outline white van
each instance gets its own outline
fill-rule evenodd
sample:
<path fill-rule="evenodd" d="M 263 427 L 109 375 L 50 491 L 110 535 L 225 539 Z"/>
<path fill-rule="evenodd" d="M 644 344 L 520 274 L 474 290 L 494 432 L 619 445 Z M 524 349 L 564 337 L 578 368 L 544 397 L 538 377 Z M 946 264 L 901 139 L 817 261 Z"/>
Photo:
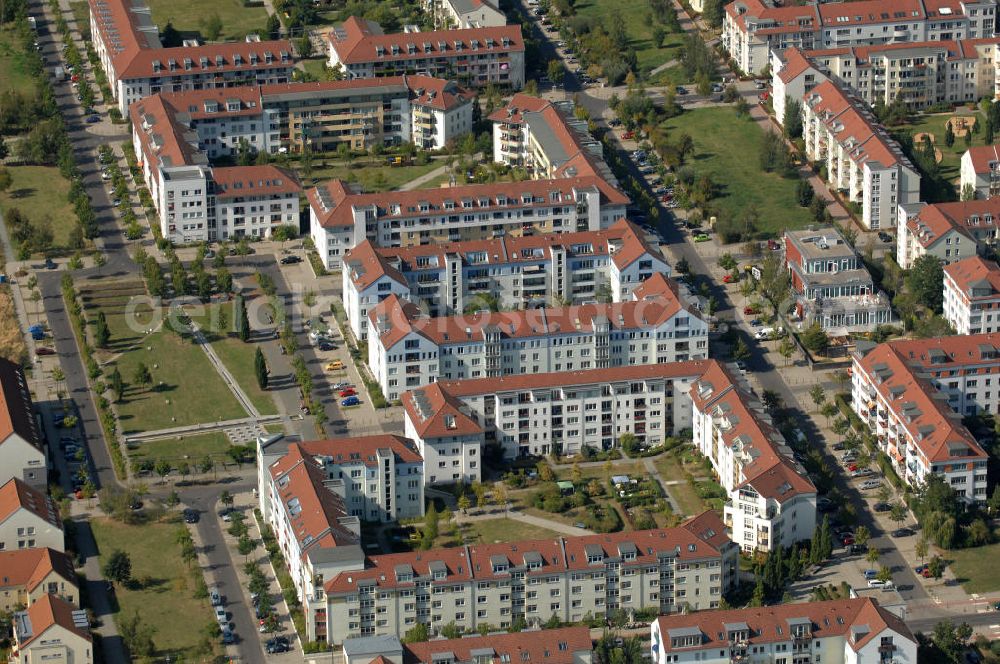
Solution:
<path fill-rule="evenodd" d="M 755 338 L 758 340 L 764 340 L 769 339 L 774 332 L 774 328 L 770 327 L 764 327 L 755 332 Z"/>

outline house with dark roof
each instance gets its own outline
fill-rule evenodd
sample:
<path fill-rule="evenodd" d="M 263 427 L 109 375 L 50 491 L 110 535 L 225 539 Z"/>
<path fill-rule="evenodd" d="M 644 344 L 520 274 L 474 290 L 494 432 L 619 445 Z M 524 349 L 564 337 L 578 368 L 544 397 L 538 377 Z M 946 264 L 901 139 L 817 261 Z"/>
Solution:
<path fill-rule="evenodd" d="M 405 26 L 402 33 L 385 34 L 378 23 L 353 16 L 329 31 L 329 67 L 343 71 L 347 78 L 371 78 L 413 73 L 428 76 L 454 78 L 463 85 L 474 88 L 482 88 L 490 84 L 518 91 L 525 83 L 525 47 L 520 25 L 486 26 L 422 32 L 416 25 Z"/>
<path fill-rule="evenodd" d="M 12 623 L 14 639 L 9 661 L 21 664 L 44 664 L 52 662 L 62 662 L 66 664 L 91 664 L 95 661 L 92 640 L 89 629 L 89 622 L 86 611 L 77 609 L 76 605 L 50 594 L 46 594 L 23 611 L 14 614 Z"/>
<path fill-rule="evenodd" d="M 0 485 L 15 477 L 36 489 L 45 491 L 48 481 L 46 456 L 30 394 L 23 370 L 15 363 L 0 357 Z"/>
<path fill-rule="evenodd" d="M 343 282 L 343 300 L 349 324 L 358 339 L 367 339 L 369 309 L 392 294 L 410 301 L 431 316 L 453 315 L 495 300 L 500 308 L 530 308 L 557 302 L 582 303 L 608 299 L 614 302 L 630 299 L 634 288 L 656 273 L 670 275 L 670 268 L 658 245 L 648 240 L 645 232 L 623 218 L 606 230 L 513 237 L 400 247 L 377 247 L 367 240 L 350 251 L 344 259 Z"/>
<path fill-rule="evenodd" d="M 703 611 L 695 614 L 660 616 L 650 624 L 652 664 L 667 664 L 677 662 L 706 662 L 710 664 L 729 664 L 749 660 L 779 661 L 791 653 L 800 653 L 798 659 L 809 657 L 812 662 L 822 657 L 823 664 L 863 664 L 875 662 L 917 663 L 917 640 L 902 619 L 872 598 L 851 599 L 722 610 Z"/>

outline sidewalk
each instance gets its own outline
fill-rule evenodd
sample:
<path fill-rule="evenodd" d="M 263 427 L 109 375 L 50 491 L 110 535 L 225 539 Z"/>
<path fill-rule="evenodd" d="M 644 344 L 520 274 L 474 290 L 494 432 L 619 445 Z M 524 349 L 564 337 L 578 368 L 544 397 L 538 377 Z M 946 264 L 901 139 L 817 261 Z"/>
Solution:
<path fill-rule="evenodd" d="M 206 354 L 210 362 L 234 396 L 251 418 L 256 420 L 261 418 L 260 413 L 216 353 L 196 323 L 192 323 L 192 330 L 196 343 Z"/>

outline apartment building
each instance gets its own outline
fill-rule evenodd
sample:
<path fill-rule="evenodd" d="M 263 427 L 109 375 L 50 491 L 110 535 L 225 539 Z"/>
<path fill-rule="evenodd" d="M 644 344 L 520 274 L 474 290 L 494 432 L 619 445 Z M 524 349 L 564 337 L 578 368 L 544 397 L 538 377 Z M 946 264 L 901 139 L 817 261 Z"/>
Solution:
<path fill-rule="evenodd" d="M 556 617 L 565 622 L 579 622 L 588 614 L 600 616 L 615 610 L 655 609 L 662 613 L 714 608 L 736 582 L 738 550 L 727 538 L 720 517 L 708 511 L 674 528 L 530 541 L 517 541 L 368 557 L 363 569 L 342 572 L 325 581 L 327 641 L 336 645 L 356 636 L 401 635 L 419 623 L 427 625 L 433 634 L 450 623 L 468 632 L 486 624 L 506 629 L 520 616 L 532 625 Z"/>
<path fill-rule="evenodd" d="M 743 72 L 754 75 L 763 73 L 768 65 L 771 51 L 795 47 L 804 50 L 834 49 L 843 47 L 973 39 L 994 37 L 996 4 L 990 0 L 971 1 L 953 0 L 893 0 L 864 0 L 860 2 L 832 2 L 814 5 L 786 6 L 772 0 L 738 0 L 726 6 L 722 34 L 722 44 Z"/>
<path fill-rule="evenodd" d="M 309 190 L 307 196 L 310 206 L 311 236 L 326 269 L 339 269 L 346 253 L 367 239 L 379 247 L 405 247 L 535 234 L 592 231 L 608 228 L 624 216 L 629 200 L 620 190 L 600 177 L 589 176 L 461 186 L 446 188 L 364 194 L 354 193 L 342 180 L 332 180 Z"/>
<path fill-rule="evenodd" d="M 542 662 L 546 664 L 590 664 L 593 660 L 592 643 L 588 627 L 576 626 L 553 629 L 528 629 L 513 633 L 495 633 L 484 636 L 470 635 L 452 639 L 439 638 L 429 641 L 403 644 L 397 635 L 392 634 L 346 639 L 343 644 L 344 664 L 370 664 L 380 657 L 386 660 L 382 664 L 482 664 L 486 662 Z"/>
<path fill-rule="evenodd" d="M 941 475 L 966 501 L 983 504 L 987 498 L 987 454 L 963 424 L 961 417 L 982 412 L 998 412 L 1000 396 L 992 384 L 994 374 L 1000 372 L 1000 335 L 979 334 L 910 341 L 894 341 L 873 346 L 860 343 L 853 360 L 852 408 L 872 430 L 881 449 L 888 455 L 900 477 L 910 486 L 917 486 L 933 473 Z"/>
<path fill-rule="evenodd" d="M 862 206 L 862 223 L 871 231 L 895 226 L 898 205 L 918 203 L 920 194 L 920 177 L 918 172 L 861 101 L 845 92 L 838 84 L 828 80 L 818 85 L 806 94 L 803 100 L 803 135 L 806 155 L 810 161 L 818 161 L 826 165 L 828 184 Z"/>
<path fill-rule="evenodd" d="M 163 47 L 158 30 L 152 19 L 150 8 L 140 0 L 89 0 L 91 39 L 109 83 L 116 105 L 122 114 L 126 116 L 132 103 L 156 93 L 209 88 L 232 88 L 250 84 L 283 83 L 290 81 L 295 62 L 291 41 L 286 40 L 262 41 L 251 35 L 243 42 L 204 44 L 189 39 L 180 47 Z"/>
<path fill-rule="evenodd" d="M 153 199 L 163 236 L 171 241 L 185 243 L 237 239 L 241 237 L 268 237 L 277 228 L 284 225 L 299 225 L 299 195 L 302 189 L 293 173 L 272 165 L 256 166 L 212 167 L 205 153 L 199 149 L 197 132 L 182 124 L 170 110 L 161 96 L 157 95 L 135 103 L 131 108 L 133 147 L 139 159 L 144 181 Z"/>
<path fill-rule="evenodd" d="M 945 266 L 943 291 L 944 297 L 943 316 L 955 330 L 960 335 L 1000 332 L 1000 265 L 977 256 L 973 256 Z"/>
<path fill-rule="evenodd" d="M 708 327 L 698 311 L 684 300 L 676 284 L 662 278 L 642 290 L 643 299 L 607 304 L 601 303 L 433 318 L 423 316 L 417 306 L 392 295 L 369 310 L 368 366 L 388 399 L 395 400 L 404 391 L 442 380 L 567 371 L 635 364 L 651 364 L 707 358 Z"/>
<path fill-rule="evenodd" d="M 724 506 L 723 518 L 730 538 L 746 553 L 771 551 L 780 546 L 788 548 L 801 541 L 810 539 L 816 527 L 816 489 L 785 440 L 749 387 L 737 381 L 718 363 L 713 363 L 691 388 L 693 443 L 696 448 L 709 459 L 729 497 Z"/>
<path fill-rule="evenodd" d="M 48 593 L 32 604 L 25 610 L 14 613 L 12 623 L 13 643 L 10 654 L 10 662 L 21 664 L 47 664 L 53 662 L 61 662 L 65 664 L 91 664 L 95 661 L 92 640 L 89 630 L 89 621 L 86 611 L 77 609 L 76 605 Z"/>
<path fill-rule="evenodd" d="M 284 442 L 279 435 L 258 441 L 258 493 L 262 518 L 271 528 L 280 547 L 308 622 L 307 629 L 311 640 L 322 639 L 326 635 L 325 602 L 322 595 L 322 579 L 331 577 L 343 570 L 358 569 L 364 565 L 364 554 L 361 547 L 361 518 L 351 515 L 340 492 L 344 492 L 344 479 L 332 476 L 325 463 L 319 462 L 303 448 L 304 443 Z M 317 617 L 324 617 L 317 626 Z"/>
<path fill-rule="evenodd" d="M 506 17 L 499 9 L 495 0 L 424 0 L 423 4 L 424 8 L 431 16 L 435 27 L 441 30 L 470 29 L 505 26 L 507 22 Z"/>
<path fill-rule="evenodd" d="M 9 612 L 31 605 L 47 595 L 55 595 L 75 606 L 79 606 L 80 597 L 77 578 L 72 559 L 65 553 L 49 548 L 34 548 L 5 551 L 0 551 L 0 611 Z"/>
<path fill-rule="evenodd" d="M 616 448 L 622 435 L 632 433 L 643 447 L 655 445 L 693 425 L 690 395 L 691 385 L 712 366 L 712 360 L 690 360 L 681 362 L 622 366 L 610 368 L 437 382 L 402 394 L 406 432 L 421 449 L 443 447 L 437 441 L 446 436 L 458 436 L 470 440 L 470 445 L 498 444 L 507 460 L 557 453 L 568 455 L 579 454 L 585 445 L 597 451 Z M 433 467 L 429 466 L 425 477 L 432 484 L 435 480 Z"/>
<path fill-rule="evenodd" d="M 410 74 L 454 78 L 463 84 L 475 88 L 482 88 L 490 84 L 515 90 L 522 88 L 525 79 L 524 42 L 519 24 L 421 32 L 417 26 L 406 26 L 401 33 L 385 34 L 377 23 L 352 16 L 328 34 L 330 67 L 342 70 L 347 78 L 367 78 Z"/>
<path fill-rule="evenodd" d="M 903 620 L 870 598 L 851 599 L 700 612 L 696 614 L 661 616 L 650 624 L 652 663 L 657 664 L 700 662 L 710 664 L 731 664 L 744 661 L 796 662 L 802 664 L 821 661 L 825 664 L 855 664 L 872 663 L 917 664 L 917 641 Z"/>
<path fill-rule="evenodd" d="M 965 192 L 972 190 L 975 198 L 986 199 L 1000 195 L 1000 150 L 997 145 L 971 147 L 964 152 L 961 160 L 960 171 L 960 190 L 965 198 Z"/>
<path fill-rule="evenodd" d="M 511 237 L 502 236 L 496 239 L 390 248 L 377 247 L 367 240 L 350 251 L 344 259 L 342 296 L 349 324 L 356 337 L 366 339 L 369 309 L 392 294 L 412 302 L 432 317 L 457 314 L 469 308 L 487 308 L 493 301 L 502 309 L 606 300 L 616 302 L 631 299 L 633 289 L 654 274 L 670 274 L 670 268 L 657 245 L 648 241 L 645 232 L 623 218 L 606 230 Z"/>
<path fill-rule="evenodd" d="M 15 477 L 41 492 L 46 489 L 48 481 L 46 456 L 30 394 L 23 371 L 19 365 L 0 357 L 0 485 Z"/>
<path fill-rule="evenodd" d="M 997 64 L 1000 59 L 1000 37 L 888 44 L 875 46 L 850 46 L 801 52 L 795 47 L 782 51 L 774 50 L 771 59 L 775 109 L 780 122 L 783 117 L 784 98 L 801 99 L 813 86 L 830 78 L 872 107 L 879 102 L 889 103 L 900 100 L 913 109 L 921 109 L 938 104 L 954 104 L 976 102 L 983 98 L 994 99 L 1000 91 L 1000 71 Z"/>
<path fill-rule="evenodd" d="M 795 297 L 794 308 L 795 318 L 805 326 L 817 322 L 829 333 L 843 337 L 849 333 L 870 331 L 878 325 L 890 323 L 895 319 L 890 300 L 884 292 L 876 290 L 872 277 L 854 248 L 845 239 L 838 228 L 831 226 L 814 230 L 784 231 L 785 267 L 789 271 Z"/>
<path fill-rule="evenodd" d="M 50 548 L 62 553 L 66 549 L 62 524 L 57 505 L 50 497 L 17 478 L 12 478 L 0 487 L 0 552 L 32 548 Z"/>
<path fill-rule="evenodd" d="M 985 248 L 995 246 L 998 236 L 997 226 L 1000 222 L 1000 198 L 959 202 L 931 204 L 922 203 L 900 206 L 898 210 L 896 260 L 903 269 L 909 269 L 918 258 L 924 255 L 934 255 L 946 265 L 983 252 Z"/>

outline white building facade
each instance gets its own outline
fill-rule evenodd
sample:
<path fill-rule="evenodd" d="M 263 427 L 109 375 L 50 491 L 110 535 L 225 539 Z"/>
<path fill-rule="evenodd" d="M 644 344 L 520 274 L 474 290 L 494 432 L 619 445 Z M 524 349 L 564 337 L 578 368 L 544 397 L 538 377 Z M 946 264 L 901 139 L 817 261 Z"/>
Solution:
<path fill-rule="evenodd" d="M 48 485 L 48 470 L 43 440 L 40 434 L 31 397 L 23 371 L 20 366 L 6 359 L 0 359 L 0 409 L 6 416 L 0 419 L 0 486 L 15 478 L 40 491 L 45 491 Z"/>
<path fill-rule="evenodd" d="M 978 256 L 973 256 L 944 267 L 943 308 L 943 316 L 959 335 L 1000 332 L 1000 267 L 994 262 L 986 260 Z"/>
<path fill-rule="evenodd" d="M 906 206 L 900 206 L 898 211 L 896 260 L 903 269 L 909 269 L 918 258 L 925 255 L 935 256 L 945 265 L 982 253 L 997 244 L 1000 221 L 1000 199 L 977 199 L 968 201 L 931 204 L 920 203 Z"/>

